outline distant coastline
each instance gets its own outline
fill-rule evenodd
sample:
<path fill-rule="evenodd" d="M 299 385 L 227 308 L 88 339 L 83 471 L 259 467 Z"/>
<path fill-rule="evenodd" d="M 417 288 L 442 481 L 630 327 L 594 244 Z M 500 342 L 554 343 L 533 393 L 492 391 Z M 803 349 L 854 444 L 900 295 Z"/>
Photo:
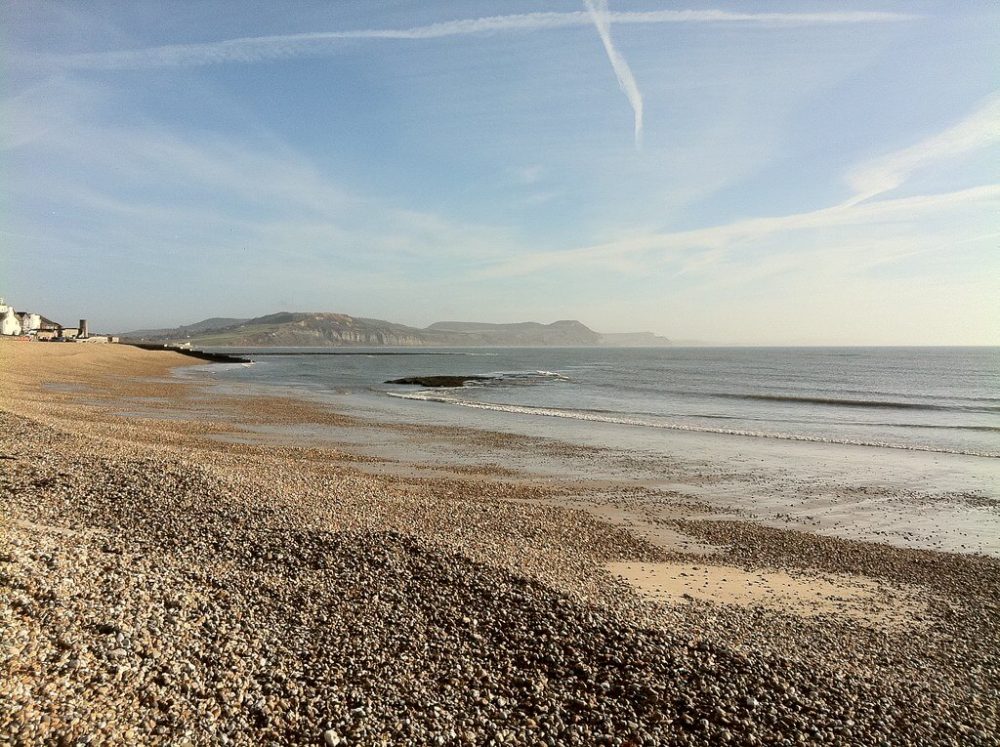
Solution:
<path fill-rule="evenodd" d="M 599 333 L 575 320 L 562 320 L 547 324 L 532 322 L 501 324 L 470 322 L 437 322 L 425 328 L 418 328 L 383 320 L 355 317 L 346 314 L 319 312 L 280 312 L 250 319 L 214 318 L 174 328 L 137 330 L 122 333 L 121 338 L 129 342 L 178 344 L 185 343 L 202 347 L 347 347 L 351 346 L 438 347 L 658 347 L 670 345 L 670 339 L 649 332 Z"/>

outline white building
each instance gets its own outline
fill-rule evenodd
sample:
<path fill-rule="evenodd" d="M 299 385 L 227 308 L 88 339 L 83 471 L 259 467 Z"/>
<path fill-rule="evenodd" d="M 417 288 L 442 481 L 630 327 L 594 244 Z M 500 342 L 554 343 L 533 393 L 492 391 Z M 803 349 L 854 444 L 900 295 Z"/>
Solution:
<path fill-rule="evenodd" d="M 22 331 L 21 323 L 19 317 L 12 308 L 2 303 L 2 299 L 0 299 L 0 306 L 2 306 L 2 311 L 0 311 L 0 334 L 5 335 L 20 335 Z"/>
<path fill-rule="evenodd" d="M 26 334 L 30 331 L 36 331 L 40 329 L 42 324 L 40 314 L 28 312 L 23 312 L 20 316 L 20 320 L 22 333 Z"/>
<path fill-rule="evenodd" d="M 4 298 L 0 297 L 0 335 L 27 335 L 32 332 L 36 334 L 41 330 L 53 330 L 58 329 L 59 325 L 34 312 L 18 312 L 5 302 Z"/>

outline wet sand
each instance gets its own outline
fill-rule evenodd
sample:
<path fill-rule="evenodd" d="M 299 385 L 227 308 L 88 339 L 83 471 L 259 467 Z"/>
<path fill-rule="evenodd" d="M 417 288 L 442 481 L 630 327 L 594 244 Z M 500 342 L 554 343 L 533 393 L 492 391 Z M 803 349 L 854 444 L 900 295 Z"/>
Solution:
<path fill-rule="evenodd" d="M 549 439 L 467 429 L 460 432 L 370 423 L 317 402 L 216 392 L 170 371 L 190 362 L 172 354 L 118 346 L 3 343 L 0 347 L 2 451 L 0 497 L 0 612 L 5 633 L 0 670 L 0 731 L 10 743 L 319 744 L 742 744 L 792 742 L 851 744 L 998 744 L 1000 562 L 984 556 L 909 549 L 779 528 L 695 495 L 646 488 L 602 470 L 572 480 L 526 472 L 505 455 L 527 452 L 586 462 L 602 454 Z M 430 464 L 415 458 L 448 437 L 493 457 L 488 463 Z M 354 445 L 261 438 L 262 431 L 306 426 L 349 435 Z M 381 439 L 395 445 L 392 455 L 363 448 Z M 421 447 L 408 453 L 400 432 Z"/>
<path fill-rule="evenodd" d="M 729 565 L 706 565 L 674 562 L 654 563 L 615 562 L 605 566 L 612 574 L 624 580 L 648 599 L 673 603 L 698 600 L 750 608 L 762 608 L 803 617 L 826 615 L 851 619 L 858 623 L 880 628 L 894 625 L 913 626 L 927 614 L 927 607 L 916 590 L 892 589 L 883 584 L 856 575 L 807 573 L 792 574 L 781 571 L 747 570 Z"/>
<path fill-rule="evenodd" d="M 371 472 L 444 474 L 471 469 L 502 471 L 563 484 L 584 481 L 583 491 L 591 495 L 599 485 L 629 496 L 627 509 L 634 519 L 640 509 L 657 525 L 670 518 L 679 497 L 767 525 L 890 544 L 906 548 L 989 554 L 1000 558 L 1000 460 L 975 456 L 677 431 L 657 432 L 617 425 L 589 423 L 584 427 L 556 418 L 527 418 L 491 412 L 487 419 L 493 431 L 468 428 L 482 415 L 431 404 L 391 400 L 395 407 L 383 412 L 368 401 L 310 391 L 299 393 L 317 406 L 347 409 L 375 428 L 334 427 L 327 423 L 245 424 L 239 434 L 222 434 L 218 438 L 246 443 L 283 443 L 342 449 L 368 457 Z M 257 384 L 240 387 L 210 373 L 221 368 L 191 367 L 184 374 L 214 392 L 288 396 L 290 388 Z M 609 503 L 602 495 L 595 501 L 580 500 L 577 507 L 604 512 Z M 435 417 L 436 426 L 420 421 L 424 416 Z"/>

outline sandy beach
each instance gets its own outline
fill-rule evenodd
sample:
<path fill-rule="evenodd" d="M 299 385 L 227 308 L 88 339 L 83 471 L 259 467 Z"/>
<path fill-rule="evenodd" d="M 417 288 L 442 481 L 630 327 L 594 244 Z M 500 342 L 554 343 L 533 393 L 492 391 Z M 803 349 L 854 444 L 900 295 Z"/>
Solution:
<path fill-rule="evenodd" d="M 615 745 L 814 744 L 997 745 L 1000 737 L 1000 559 L 976 552 L 943 552 L 869 540 L 884 528 L 869 520 L 867 541 L 777 525 L 707 499 L 715 484 L 708 469 L 696 498 L 616 479 L 615 473 L 557 479 L 521 469 L 516 454 L 543 454 L 585 462 L 601 457 L 553 438 L 370 422 L 309 399 L 220 392 L 172 372 L 193 362 L 177 354 L 115 345 L 0 343 L 2 449 L 0 453 L 0 744 L 547 744 Z M 422 458 L 443 443 L 473 445 L 493 460 L 450 465 Z M 324 440 L 289 438 L 298 429 L 326 432 Z"/>

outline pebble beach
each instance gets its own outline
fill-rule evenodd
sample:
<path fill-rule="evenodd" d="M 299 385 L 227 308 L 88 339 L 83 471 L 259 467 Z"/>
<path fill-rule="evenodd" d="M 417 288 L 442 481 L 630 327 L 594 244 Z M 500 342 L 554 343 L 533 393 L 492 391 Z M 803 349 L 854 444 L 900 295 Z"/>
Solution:
<path fill-rule="evenodd" d="M 6 383 L 0 410 L 0 744 L 329 745 L 766 745 L 1000 745 L 1000 560 L 986 556 L 911 549 L 768 526 L 666 495 L 636 495 L 610 485 L 567 485 L 497 466 L 421 472 L 341 447 L 240 440 L 246 429 L 287 425 L 331 426 L 364 435 L 382 428 L 318 403 L 279 397 L 220 395 L 170 372 L 191 362 L 175 353 L 115 345 L 0 343 L 0 368 Z M 656 502 L 658 534 L 634 530 L 615 517 Z M 505 449 L 559 449 L 560 444 L 471 431 L 463 439 L 506 440 Z"/>

